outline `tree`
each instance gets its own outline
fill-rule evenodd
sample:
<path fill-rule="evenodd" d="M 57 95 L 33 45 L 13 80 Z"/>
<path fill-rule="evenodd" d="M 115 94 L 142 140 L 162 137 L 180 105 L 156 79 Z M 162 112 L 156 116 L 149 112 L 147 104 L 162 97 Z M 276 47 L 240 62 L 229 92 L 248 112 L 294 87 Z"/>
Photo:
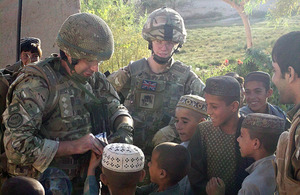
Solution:
<path fill-rule="evenodd" d="M 247 49 L 251 48 L 253 46 L 251 30 L 249 18 L 249 16 L 245 11 L 245 5 L 251 0 L 221 0 L 229 4 L 234 8 L 236 9 L 241 18 L 244 25 L 246 37 Z"/>
<path fill-rule="evenodd" d="M 300 12 L 300 0 L 275 0 L 271 5 L 271 7 L 268 12 L 267 17 L 272 23 L 277 25 L 280 24 L 287 24 L 288 19 L 290 19 L 292 15 L 299 14 Z M 262 4 L 264 4 L 272 0 L 251 0 L 245 7 L 246 14 L 247 13 L 252 13 L 252 10 Z"/>

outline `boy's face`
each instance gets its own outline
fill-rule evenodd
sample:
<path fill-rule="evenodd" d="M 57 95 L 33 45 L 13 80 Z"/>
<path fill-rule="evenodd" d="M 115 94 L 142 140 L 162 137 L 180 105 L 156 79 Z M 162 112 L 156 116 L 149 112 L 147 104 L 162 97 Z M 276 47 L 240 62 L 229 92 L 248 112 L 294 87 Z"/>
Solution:
<path fill-rule="evenodd" d="M 245 97 L 247 104 L 252 111 L 256 113 L 264 113 L 266 112 L 267 104 L 267 100 L 272 94 L 272 89 L 269 89 L 268 92 L 264 86 L 263 82 L 257 81 L 247 81 L 249 82 L 245 83 Z"/>
<path fill-rule="evenodd" d="M 20 55 L 20 58 L 23 63 L 23 65 L 28 65 L 26 64 L 32 63 L 38 61 L 39 61 L 39 57 L 38 53 L 33 53 L 29 51 L 22 51 Z"/>
<path fill-rule="evenodd" d="M 176 124 L 175 122 L 176 129 L 182 142 L 184 142 L 189 141 L 195 132 L 197 126 L 203 119 L 204 118 L 197 119 L 198 117 L 194 115 L 197 114 L 198 114 L 189 109 L 181 107 L 177 107 L 176 110 L 175 116 Z"/>
<path fill-rule="evenodd" d="M 243 157 L 252 157 L 252 152 L 253 152 L 252 148 L 254 140 L 253 141 L 250 137 L 249 130 L 245 128 L 241 128 L 241 133 L 239 137 L 238 136 L 237 140 L 239 144 L 241 155 Z"/>
<path fill-rule="evenodd" d="M 205 93 L 205 98 L 207 105 L 207 115 L 208 113 L 210 117 L 214 127 L 222 126 L 225 123 L 232 117 L 234 113 L 232 104 L 231 104 L 227 106 L 225 102 L 225 101 L 222 100 L 222 97 Z"/>
<path fill-rule="evenodd" d="M 151 183 L 152 182 L 157 184 L 159 179 L 159 177 L 161 170 L 158 166 L 157 160 L 159 156 L 159 152 L 158 152 L 154 150 L 152 153 L 151 160 L 148 164 L 150 176 Z"/>

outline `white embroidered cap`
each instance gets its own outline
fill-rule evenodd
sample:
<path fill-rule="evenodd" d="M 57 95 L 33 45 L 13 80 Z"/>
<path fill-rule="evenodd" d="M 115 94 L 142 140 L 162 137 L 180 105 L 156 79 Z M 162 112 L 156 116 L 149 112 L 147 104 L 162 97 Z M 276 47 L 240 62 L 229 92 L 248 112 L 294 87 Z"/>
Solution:
<path fill-rule="evenodd" d="M 145 158 L 143 153 L 141 149 L 135 146 L 130 144 L 120 143 L 111 143 L 113 144 L 108 144 L 104 149 L 102 157 L 102 166 L 109 170 L 117 172 L 136 172 L 142 170 L 144 167 Z"/>

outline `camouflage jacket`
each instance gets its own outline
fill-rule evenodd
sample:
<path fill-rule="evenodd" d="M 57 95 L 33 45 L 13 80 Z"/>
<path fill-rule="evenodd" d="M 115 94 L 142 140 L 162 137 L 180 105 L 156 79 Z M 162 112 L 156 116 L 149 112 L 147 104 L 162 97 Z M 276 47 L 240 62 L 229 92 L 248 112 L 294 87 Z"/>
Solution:
<path fill-rule="evenodd" d="M 147 144 L 152 145 L 152 139 L 155 133 L 161 128 L 169 124 L 170 119 L 174 116 L 176 104 L 181 96 L 187 94 L 203 95 L 204 83 L 199 78 L 191 69 L 190 67 L 185 65 L 178 61 L 174 62 L 173 59 L 171 66 L 164 72 L 157 74 L 151 71 L 147 59 L 143 57 L 143 59 L 131 63 L 127 66 L 118 70 L 108 77 L 108 79 L 116 89 L 120 93 L 125 97 L 124 105 L 127 107 L 134 120 L 135 133 L 134 136 L 134 143 L 143 149 Z"/>
<path fill-rule="evenodd" d="M 4 144 L 8 160 L 8 172 L 12 175 L 25 175 L 34 177 L 38 176 L 39 172 L 43 172 L 50 164 L 54 166 L 60 159 L 54 157 L 57 151 L 60 141 L 76 140 L 91 132 L 91 123 L 90 114 L 85 105 L 91 101 L 91 97 L 85 94 L 67 74 L 60 64 L 60 58 L 56 57 L 49 60 L 45 63 L 46 60 L 40 62 L 35 66 L 48 67 L 48 71 L 52 71 L 56 81 L 54 85 L 52 80 L 52 86 L 43 76 L 32 74 L 27 66 L 24 71 L 10 87 L 8 97 L 11 97 L 11 101 L 7 101 L 7 108 L 3 114 L 6 129 L 4 137 Z M 102 73 L 95 73 L 83 86 L 91 92 L 98 98 L 106 98 L 108 111 L 107 115 L 112 125 L 117 116 L 126 115 L 130 116 L 126 108 L 120 104 L 118 95 Z M 56 71 L 54 67 L 59 67 Z M 51 75 L 47 74 L 48 79 Z"/>

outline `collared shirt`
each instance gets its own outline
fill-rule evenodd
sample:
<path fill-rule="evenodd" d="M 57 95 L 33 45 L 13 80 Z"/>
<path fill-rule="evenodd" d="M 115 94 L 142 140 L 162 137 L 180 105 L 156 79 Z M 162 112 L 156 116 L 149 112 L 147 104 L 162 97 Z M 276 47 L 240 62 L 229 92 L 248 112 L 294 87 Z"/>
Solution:
<path fill-rule="evenodd" d="M 242 184 L 242 188 L 239 190 L 238 195 L 269 195 L 274 194 L 276 188 L 275 173 L 272 162 L 275 158 L 275 156 L 274 155 L 270 155 L 255 162 L 249 166 L 246 170 L 250 175 L 246 177 Z"/>

